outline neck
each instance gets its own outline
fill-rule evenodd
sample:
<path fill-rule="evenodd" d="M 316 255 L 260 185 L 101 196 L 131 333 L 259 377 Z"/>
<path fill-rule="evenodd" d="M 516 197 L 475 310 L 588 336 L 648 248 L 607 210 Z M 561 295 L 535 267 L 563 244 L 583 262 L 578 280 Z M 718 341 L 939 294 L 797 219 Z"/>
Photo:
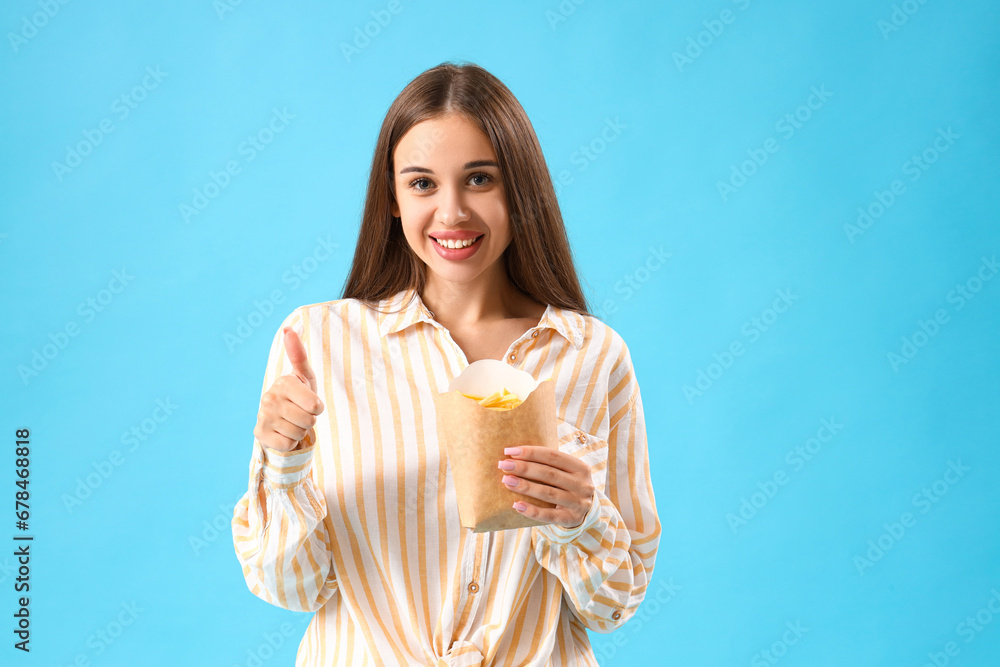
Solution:
<path fill-rule="evenodd" d="M 534 302 L 516 290 L 508 279 L 502 266 L 498 262 L 497 270 L 485 275 L 470 283 L 455 283 L 442 280 L 428 271 L 427 281 L 421 297 L 426 306 L 433 312 L 436 320 L 449 329 L 473 328 L 480 325 L 504 319 L 530 316 Z"/>

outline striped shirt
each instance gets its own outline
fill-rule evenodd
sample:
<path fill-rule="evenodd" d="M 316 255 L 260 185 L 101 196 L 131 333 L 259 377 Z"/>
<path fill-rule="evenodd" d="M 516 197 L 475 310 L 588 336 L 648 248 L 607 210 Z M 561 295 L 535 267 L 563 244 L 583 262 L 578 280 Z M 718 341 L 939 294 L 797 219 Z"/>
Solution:
<path fill-rule="evenodd" d="M 232 523 L 234 546 L 250 591 L 263 600 L 285 609 L 315 612 L 299 645 L 296 665 L 361 667 L 367 665 L 554 667 L 597 664 L 586 630 L 609 634 L 631 619 L 648 590 L 661 531 L 651 482 L 642 404 L 628 349 L 618 333 L 595 318 L 548 305 L 538 324 L 512 343 L 502 360 L 540 379 L 554 380 L 559 447 L 590 465 L 595 489 L 594 500 L 581 526 L 569 529 L 551 524 L 478 534 L 461 526 L 455 487 L 436 430 L 434 393 L 447 391 L 448 382 L 468 364 L 465 354 L 413 290 L 403 290 L 372 309 L 351 298 L 297 307 L 283 322 L 299 334 L 317 379 L 317 392 L 326 406 L 299 452 L 277 452 L 254 441 L 247 492 L 235 507 Z M 290 370 L 280 327 L 271 347 L 262 392 Z"/>

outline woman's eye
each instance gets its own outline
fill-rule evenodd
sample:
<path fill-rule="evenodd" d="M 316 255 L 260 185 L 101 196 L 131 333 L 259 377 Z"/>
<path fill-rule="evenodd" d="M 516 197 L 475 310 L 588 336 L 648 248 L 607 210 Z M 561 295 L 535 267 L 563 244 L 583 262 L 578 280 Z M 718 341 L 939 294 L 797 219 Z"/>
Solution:
<path fill-rule="evenodd" d="M 433 188 L 433 184 L 427 177 L 420 177 L 409 182 L 408 186 L 412 189 L 419 191 L 425 191 Z M 486 185 L 493 181 L 494 177 L 486 173 L 477 173 L 470 177 L 470 182 L 477 186 L 481 187 Z"/>

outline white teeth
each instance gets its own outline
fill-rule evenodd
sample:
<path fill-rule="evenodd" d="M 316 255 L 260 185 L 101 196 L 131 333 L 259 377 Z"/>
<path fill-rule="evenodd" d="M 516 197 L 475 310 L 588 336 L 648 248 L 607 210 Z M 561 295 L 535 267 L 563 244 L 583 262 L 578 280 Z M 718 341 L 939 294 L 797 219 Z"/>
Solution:
<path fill-rule="evenodd" d="M 455 240 L 444 240 L 435 238 L 434 240 L 442 246 L 452 249 L 464 248 L 472 245 L 477 239 Z"/>

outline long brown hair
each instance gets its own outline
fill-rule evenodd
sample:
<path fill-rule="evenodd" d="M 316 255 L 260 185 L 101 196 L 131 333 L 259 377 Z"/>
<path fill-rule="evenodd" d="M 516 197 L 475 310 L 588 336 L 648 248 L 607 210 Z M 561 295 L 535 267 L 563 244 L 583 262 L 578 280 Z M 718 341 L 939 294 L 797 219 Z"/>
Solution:
<path fill-rule="evenodd" d="M 449 112 L 461 113 L 478 126 L 490 140 L 498 159 L 511 228 L 511 242 L 503 254 L 508 279 L 514 287 L 538 302 L 589 314 L 572 259 L 567 236 L 546 162 L 530 121 L 517 99 L 499 79 L 477 65 L 445 62 L 416 76 L 395 99 L 384 118 L 375 148 L 359 235 L 352 266 L 344 287 L 343 298 L 356 298 L 370 305 L 410 287 L 421 293 L 426 281 L 426 267 L 408 245 L 398 219 L 390 213 L 395 200 L 393 154 L 398 142 L 414 124 Z"/>

